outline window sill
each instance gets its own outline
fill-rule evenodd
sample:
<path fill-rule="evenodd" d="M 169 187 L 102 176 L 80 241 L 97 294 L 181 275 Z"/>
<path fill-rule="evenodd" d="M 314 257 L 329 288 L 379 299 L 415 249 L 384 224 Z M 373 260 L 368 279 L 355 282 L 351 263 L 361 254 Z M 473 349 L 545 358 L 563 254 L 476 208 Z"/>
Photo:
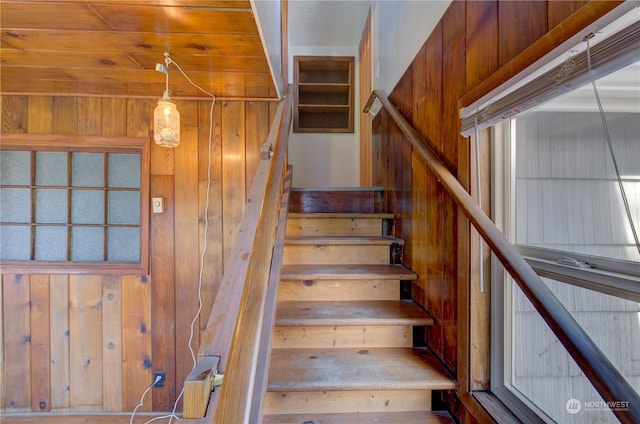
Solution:
<path fill-rule="evenodd" d="M 106 275 L 148 275 L 148 269 L 139 263 L 115 262 L 106 263 L 102 262 L 34 262 L 12 261 L 2 261 L 0 264 L 0 274 L 83 274 Z"/>
<path fill-rule="evenodd" d="M 466 402 L 474 402 L 478 404 L 495 423 L 521 423 L 522 421 L 515 416 L 512 411 L 505 406 L 491 391 L 475 391 L 470 394 L 471 400 Z"/>

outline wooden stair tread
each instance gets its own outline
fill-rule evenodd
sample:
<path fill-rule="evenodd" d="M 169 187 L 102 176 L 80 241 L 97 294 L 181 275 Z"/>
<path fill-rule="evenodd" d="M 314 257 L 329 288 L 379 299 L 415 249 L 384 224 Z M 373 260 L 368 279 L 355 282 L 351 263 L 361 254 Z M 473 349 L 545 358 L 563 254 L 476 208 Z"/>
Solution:
<path fill-rule="evenodd" d="M 330 218 L 353 219 L 363 218 L 378 219 L 394 219 L 394 214 L 390 213 L 341 213 L 319 212 L 288 212 L 288 218 Z"/>
<path fill-rule="evenodd" d="M 434 411 L 418 411 L 416 412 L 386 412 L 364 413 L 308 414 L 282 414 L 264 415 L 263 424 L 374 424 L 451 424 L 455 423 L 448 412 Z"/>
<path fill-rule="evenodd" d="M 397 348 L 335 349 L 273 349 L 272 353 L 268 385 L 268 391 L 321 391 L 344 390 L 391 390 L 414 389 L 444 390 L 456 388 L 456 382 L 427 348 Z"/>
<path fill-rule="evenodd" d="M 399 238 L 388 236 L 287 236 L 285 239 L 285 245 L 352 245 L 356 246 L 365 245 L 390 245 L 395 244 L 404 245 L 404 240 Z"/>
<path fill-rule="evenodd" d="M 281 266 L 281 280 L 288 280 L 294 279 L 301 280 L 332 280 L 336 279 L 363 280 L 375 279 L 380 280 L 413 280 L 417 279 L 417 275 L 413 272 L 402 265 L 392 264 L 382 264 L 360 265 L 349 264 L 345 265 L 326 265 L 304 264 L 295 264 Z"/>
<path fill-rule="evenodd" d="M 276 322 L 276 326 L 325 326 L 374 325 L 433 325 L 434 320 L 411 300 L 389 300 L 387 301 L 333 301 L 329 302 L 323 301 L 282 301 L 278 303 Z"/>

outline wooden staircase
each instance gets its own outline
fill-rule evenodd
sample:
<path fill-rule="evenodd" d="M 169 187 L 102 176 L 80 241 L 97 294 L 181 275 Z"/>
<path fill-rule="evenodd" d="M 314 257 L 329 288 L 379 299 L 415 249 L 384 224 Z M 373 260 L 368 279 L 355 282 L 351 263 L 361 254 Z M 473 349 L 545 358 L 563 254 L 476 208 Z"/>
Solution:
<path fill-rule="evenodd" d="M 453 390 L 457 384 L 428 349 L 413 347 L 413 327 L 433 325 L 433 319 L 410 300 L 400 298 L 400 282 L 414 280 L 417 276 L 404 266 L 392 263 L 404 241 L 390 236 L 393 215 L 381 213 L 289 213 L 287 229 L 267 391 L 264 406 L 264 423 L 318 424 L 345 423 L 453 423 L 448 413 L 431 411 L 432 390 Z"/>

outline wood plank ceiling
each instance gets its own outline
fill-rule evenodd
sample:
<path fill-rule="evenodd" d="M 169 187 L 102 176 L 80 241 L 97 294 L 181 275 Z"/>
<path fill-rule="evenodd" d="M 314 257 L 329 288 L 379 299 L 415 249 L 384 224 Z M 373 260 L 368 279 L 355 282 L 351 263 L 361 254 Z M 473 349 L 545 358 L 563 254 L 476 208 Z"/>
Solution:
<path fill-rule="evenodd" d="M 164 63 L 164 52 L 168 51 L 173 59 L 195 83 L 223 98 L 276 98 L 276 91 L 249 0 L 95 0 L 91 1 L 73 0 L 7 1 L 0 2 L 1 28 L 1 91 L 5 94 L 34 94 L 95 95 L 161 98 L 165 85 L 165 75 L 155 70 L 156 63 Z M 202 98 L 207 97 L 183 77 L 175 66 L 171 64 L 169 78 L 171 96 L 177 98 Z"/>

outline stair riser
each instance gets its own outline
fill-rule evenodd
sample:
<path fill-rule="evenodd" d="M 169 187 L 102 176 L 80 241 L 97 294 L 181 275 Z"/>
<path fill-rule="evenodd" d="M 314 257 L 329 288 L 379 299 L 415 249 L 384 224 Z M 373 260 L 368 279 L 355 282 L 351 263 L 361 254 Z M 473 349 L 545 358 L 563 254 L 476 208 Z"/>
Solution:
<path fill-rule="evenodd" d="M 283 265 L 302 264 L 388 264 L 390 260 L 390 249 L 389 245 L 371 246 L 358 245 L 354 246 L 346 245 L 287 245 L 284 250 L 283 257 Z"/>
<path fill-rule="evenodd" d="M 382 390 L 380 391 L 334 391 L 312 392 L 267 392 L 265 397 L 264 414 L 271 414 L 324 413 L 330 411 L 334 413 L 378 412 L 419 411 L 431 411 L 431 390 Z"/>
<path fill-rule="evenodd" d="M 383 225 L 381 219 L 347 218 L 289 218 L 287 222 L 286 234 L 290 236 L 378 236 L 383 235 Z"/>
<path fill-rule="evenodd" d="M 315 326 L 311 327 L 299 326 L 297 327 L 275 327 L 272 342 L 272 348 L 322 348 L 371 347 L 412 347 L 412 326 Z"/>
<path fill-rule="evenodd" d="M 399 298 L 399 280 L 282 280 L 280 284 L 278 292 L 278 301 L 293 300 L 333 301 L 346 300 L 395 300 Z"/>

